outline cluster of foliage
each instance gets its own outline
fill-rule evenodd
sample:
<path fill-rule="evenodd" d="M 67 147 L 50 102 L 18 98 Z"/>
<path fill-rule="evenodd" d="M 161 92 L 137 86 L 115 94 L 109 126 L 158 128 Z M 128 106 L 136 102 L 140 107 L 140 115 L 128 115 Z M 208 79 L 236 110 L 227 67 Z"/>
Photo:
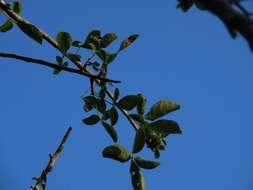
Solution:
<path fill-rule="evenodd" d="M 83 108 L 85 112 L 90 113 L 82 122 L 86 125 L 94 125 L 100 123 L 111 138 L 114 143 L 104 148 L 102 152 L 103 157 L 115 160 L 124 163 L 130 161 L 130 171 L 133 189 L 138 190 L 144 190 L 145 188 L 143 175 L 140 169 L 154 169 L 160 165 L 159 161 L 147 160 L 137 155 L 145 146 L 153 152 L 156 159 L 160 158 L 160 152 L 166 148 L 166 137 L 171 134 L 181 134 L 180 128 L 176 121 L 161 118 L 169 113 L 179 109 L 180 107 L 177 103 L 167 100 L 161 100 L 157 102 L 147 111 L 146 106 L 147 101 L 145 96 L 142 94 L 127 95 L 120 98 L 120 91 L 111 81 L 98 80 L 107 77 L 108 69 L 108 65 L 113 62 L 120 52 L 132 44 L 138 37 L 138 35 L 132 35 L 122 41 L 117 51 L 113 53 L 108 52 L 108 48 L 117 38 L 116 33 L 108 33 L 102 36 L 100 31 L 94 30 L 88 34 L 84 41 L 73 40 L 71 34 L 67 32 L 59 32 L 54 40 L 57 44 L 56 48 L 60 50 L 61 54 L 56 56 L 56 65 L 61 66 L 53 71 L 54 74 L 59 74 L 63 69 L 71 66 L 68 61 L 81 63 L 82 67 L 77 69 L 81 71 L 92 73 L 96 78 L 90 76 L 90 95 L 82 97 L 84 104 Z M 129 120 L 131 126 L 136 130 L 136 134 L 133 140 L 133 148 L 129 152 L 123 145 L 117 144 L 119 138 L 115 127 L 120 117 L 119 111 Z M 40 44 L 42 44 L 43 38 L 43 34 L 40 29 L 28 22 L 18 22 L 10 18 L 0 26 L 0 32 L 7 32 L 16 24 L 26 35 Z M 19 15 L 22 9 L 22 5 L 17 1 L 7 4 L 7 8 Z M 79 49 L 84 49 L 90 52 L 90 55 L 85 62 L 80 53 Z M 113 93 L 109 92 L 108 85 L 113 89 Z M 70 48 L 74 53 L 70 52 Z"/>

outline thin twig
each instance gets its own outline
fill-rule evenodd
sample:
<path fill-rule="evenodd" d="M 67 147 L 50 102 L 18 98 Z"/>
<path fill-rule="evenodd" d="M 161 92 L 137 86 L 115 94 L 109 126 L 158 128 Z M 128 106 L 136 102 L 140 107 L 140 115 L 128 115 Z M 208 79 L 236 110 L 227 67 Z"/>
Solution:
<path fill-rule="evenodd" d="M 44 31 L 36 26 L 33 25 L 38 31 L 41 35 L 43 39 L 44 39 L 50 44 L 58 50 L 66 57 L 70 60 L 82 71 L 84 75 L 90 78 L 99 80 L 104 81 L 105 81 L 105 79 L 100 77 L 93 74 L 83 66 L 82 62 L 76 60 L 71 58 L 67 53 L 61 50 L 58 46 L 57 42 L 49 35 Z M 5 1 L 0 1 L 0 9 L 4 11 L 7 15 L 10 18 L 18 24 L 21 25 L 32 25 L 32 24 L 22 17 L 10 9 L 4 2 Z M 111 79 L 106 79 L 107 81 Z"/>
<path fill-rule="evenodd" d="M 46 167 L 42 172 L 40 177 L 38 178 L 33 178 L 36 179 L 36 184 L 30 188 L 32 189 L 30 190 L 40 190 L 41 186 L 44 190 L 45 189 L 46 181 L 48 175 L 53 169 L 55 165 L 55 163 L 57 159 L 60 155 L 62 152 L 64 148 L 64 146 L 73 128 L 69 127 L 62 140 L 60 144 L 53 155 L 49 154 L 50 158 L 48 163 Z"/>
<path fill-rule="evenodd" d="M 30 58 L 32 57 L 27 57 L 11 53 L 1 53 L 0 51 L 0 57 L 2 57 L 16 59 L 27 62 L 37 64 L 42 65 L 55 69 L 63 70 L 71 73 L 75 73 L 80 75 L 87 76 L 80 70 L 79 70 L 63 66 L 61 66 L 57 64 L 51 63 L 47 61 L 40 59 Z M 107 82 L 120 83 L 120 81 L 113 80 L 104 78 L 103 80 Z"/>

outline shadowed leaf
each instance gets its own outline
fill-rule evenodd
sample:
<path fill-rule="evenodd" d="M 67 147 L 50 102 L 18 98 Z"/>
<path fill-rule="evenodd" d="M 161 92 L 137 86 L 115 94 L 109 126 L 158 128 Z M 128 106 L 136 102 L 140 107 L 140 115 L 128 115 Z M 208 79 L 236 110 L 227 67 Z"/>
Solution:
<path fill-rule="evenodd" d="M 71 46 L 72 44 L 72 38 L 70 34 L 66 32 L 59 32 L 56 37 L 56 40 L 59 47 L 62 51 L 66 53 Z"/>
<path fill-rule="evenodd" d="M 111 145 L 107 147 L 103 150 L 103 157 L 108 158 L 110 158 L 118 161 L 123 163 L 128 161 L 130 158 L 131 157 L 129 152 L 121 145 L 117 144 L 113 144 L 115 145 Z"/>
<path fill-rule="evenodd" d="M 23 10 L 23 5 L 18 1 L 14 1 L 16 2 L 12 2 L 11 5 L 13 11 L 18 14 Z"/>
<path fill-rule="evenodd" d="M 182 133 L 179 126 L 176 121 L 170 120 L 160 120 L 153 122 L 148 125 L 149 129 L 150 129 L 163 135 L 163 137 L 165 137 L 170 134 L 180 134 Z"/>
<path fill-rule="evenodd" d="M 89 125 L 93 125 L 99 122 L 100 120 L 99 116 L 94 114 L 95 115 L 92 115 L 84 119 L 83 118 L 83 123 Z"/>
<path fill-rule="evenodd" d="M 101 48 L 105 48 L 109 46 L 111 43 L 117 39 L 117 35 L 114 33 L 107 33 L 109 34 L 105 34 L 101 40 Z"/>
<path fill-rule="evenodd" d="M 0 26 L 0 32 L 6 32 L 12 29 L 13 28 L 13 24 L 11 20 L 9 18 L 5 23 Z"/>
<path fill-rule="evenodd" d="M 113 104 L 116 104 L 117 100 L 119 96 L 119 89 L 117 87 L 114 91 Z"/>
<path fill-rule="evenodd" d="M 160 164 L 160 163 L 155 161 L 145 160 L 140 157 L 135 157 L 134 159 L 138 166 L 144 169 L 153 169 L 159 166 Z"/>
<path fill-rule="evenodd" d="M 22 22 L 18 22 L 17 24 L 20 29 L 28 36 L 32 39 L 39 43 L 40 44 L 42 44 L 43 38 L 42 40 L 42 35 L 39 29 L 33 25 L 29 23 L 24 22 L 20 23 Z"/>
<path fill-rule="evenodd" d="M 102 121 L 102 124 L 103 126 L 106 130 L 115 143 L 118 141 L 118 136 L 116 131 L 113 127 L 113 126 L 106 123 L 107 122 Z"/>
<path fill-rule="evenodd" d="M 119 52 L 120 51 L 121 51 L 131 45 L 139 36 L 138 34 L 134 34 L 136 35 L 132 35 L 127 38 L 124 40 L 122 42 L 120 46 Z"/>
<path fill-rule="evenodd" d="M 101 36 L 100 38 L 101 32 L 98 30 L 93 30 L 95 31 L 91 31 L 86 38 L 84 43 L 81 46 L 81 47 L 89 49 L 92 49 L 94 52 L 99 46 L 100 40 Z"/>
<path fill-rule="evenodd" d="M 143 190 L 147 189 L 145 188 L 145 184 L 144 177 L 139 168 L 137 164 L 133 161 L 131 161 L 130 170 L 132 185 L 134 190 Z"/>
<path fill-rule="evenodd" d="M 137 110 L 139 114 L 143 115 L 145 111 L 146 105 L 146 101 L 147 103 L 146 97 L 142 94 L 138 94 L 137 97 L 138 95 L 138 99 Z"/>
<path fill-rule="evenodd" d="M 118 112 L 116 108 L 113 106 L 112 107 L 110 110 L 110 113 L 111 125 L 115 125 L 117 123 L 118 119 L 119 115 L 118 117 Z"/>
<path fill-rule="evenodd" d="M 161 100 L 159 101 L 151 107 L 150 111 L 145 115 L 145 118 L 152 121 L 165 115 L 169 113 L 179 109 L 181 107 L 178 104 L 170 101 L 165 100 Z"/>
<path fill-rule="evenodd" d="M 130 114 L 129 116 L 134 120 L 140 123 L 144 124 L 145 123 L 143 115 L 137 114 Z"/>
<path fill-rule="evenodd" d="M 135 153 L 136 153 L 140 152 L 143 148 L 145 144 L 145 132 L 143 126 L 141 126 L 137 131 L 135 136 L 133 148 L 132 152 Z"/>
<path fill-rule="evenodd" d="M 121 108 L 127 110 L 131 110 L 135 107 L 137 106 L 138 102 L 138 97 L 135 95 L 129 95 L 124 97 L 116 104 Z"/>

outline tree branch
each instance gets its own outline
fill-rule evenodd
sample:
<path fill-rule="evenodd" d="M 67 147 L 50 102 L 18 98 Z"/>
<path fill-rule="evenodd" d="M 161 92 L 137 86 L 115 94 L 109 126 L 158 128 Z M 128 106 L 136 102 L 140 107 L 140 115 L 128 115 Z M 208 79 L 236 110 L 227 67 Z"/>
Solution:
<path fill-rule="evenodd" d="M 77 70 L 72 68 L 64 67 L 39 59 L 36 59 L 19 55 L 15 54 L 7 53 L 1 53 L 0 51 L 0 57 L 10 58 L 32 63 L 37 64 L 43 65 L 54 69 L 60 69 L 68 72 L 77 74 L 82 75 L 84 75 L 82 71 L 81 70 Z M 122 112 L 133 127 L 136 130 L 138 130 L 138 127 L 136 123 L 129 115 L 127 111 L 117 106 L 120 111 Z M 113 101 L 113 95 L 110 91 L 106 89 L 106 93 Z M 104 79 L 104 81 L 109 82 L 120 83 L 120 81 L 117 81 L 109 79 Z M 101 83 L 100 80 L 95 80 L 98 85 Z"/>
<path fill-rule="evenodd" d="M 232 38 L 236 38 L 238 32 L 239 33 L 240 33 L 246 40 L 252 52 L 253 50 L 253 20 L 249 17 L 250 13 L 239 4 L 241 0 L 178 0 L 179 2 L 178 8 L 179 7 L 180 7 L 186 11 L 195 3 L 197 7 L 200 6 L 205 10 L 209 11 L 211 13 L 216 16 L 223 22 L 230 34 Z M 237 10 L 233 7 L 236 6 L 242 11 Z"/>
<path fill-rule="evenodd" d="M 253 20 L 248 17 L 249 16 L 242 13 L 241 13 L 232 7 L 232 4 L 229 4 L 228 1 L 218 0 L 197 0 L 200 2 L 204 4 L 210 12 L 220 18 L 226 26 L 230 32 L 238 32 L 246 39 L 251 50 L 252 52 L 253 50 Z M 233 37 L 237 37 L 232 35 L 231 35 Z"/>
<path fill-rule="evenodd" d="M 53 155 L 50 154 L 50 159 L 46 167 L 42 172 L 40 177 L 38 178 L 33 178 L 36 179 L 36 184 L 33 186 L 31 186 L 31 190 L 40 190 L 41 186 L 44 190 L 45 188 L 48 174 L 52 171 L 55 165 L 55 163 L 57 159 L 60 155 L 62 152 L 64 148 L 64 146 L 73 128 L 69 127 L 62 140 L 60 144 Z"/>
<path fill-rule="evenodd" d="M 71 59 L 68 55 L 61 51 L 61 50 L 58 46 L 56 41 L 47 34 L 47 33 L 35 26 L 40 32 L 41 33 L 43 38 L 54 47 L 64 54 L 67 57 L 84 73 L 84 75 L 90 78 L 95 80 L 95 82 L 99 85 L 101 85 L 101 82 L 103 82 L 106 80 L 97 76 L 93 75 L 90 71 L 84 68 L 82 63 L 78 61 Z M 12 19 L 16 22 L 19 23 L 23 23 L 30 24 L 29 22 L 17 14 L 13 11 L 9 9 L 3 1 L 0 1 L 0 8 Z M 138 130 L 138 127 L 134 120 L 130 117 L 127 111 L 119 107 L 118 107 L 121 111 L 126 117 L 135 130 Z M 110 91 L 106 89 L 106 93 L 112 100 L 113 98 L 113 96 L 111 92 Z M 92 76 L 92 77 L 90 76 L 91 74 Z M 105 79 L 108 80 L 110 79 Z"/>
<path fill-rule="evenodd" d="M 4 11 L 6 15 L 18 24 L 16 25 L 32 25 L 38 30 L 42 37 L 44 39 L 50 44 L 57 49 L 66 57 L 74 63 L 83 73 L 83 75 L 84 75 L 92 79 L 96 79 L 98 80 L 105 81 L 105 79 L 95 75 L 88 70 L 84 68 L 82 62 L 76 60 L 71 58 L 67 53 L 62 51 L 58 46 L 57 42 L 49 35 L 44 31 L 36 26 L 35 26 L 19 15 L 13 11 L 6 5 L 4 1 L 0 1 L 0 9 Z M 106 79 L 107 81 L 111 79 Z"/>
<path fill-rule="evenodd" d="M 10 58 L 12 59 L 16 59 L 27 62 L 37 64 L 42 65 L 55 69 L 63 70 L 68 72 L 77 74 L 85 76 L 88 76 L 85 74 L 80 70 L 75 69 L 58 65 L 58 64 L 51 63 L 47 61 L 39 59 L 31 58 L 32 57 L 27 57 L 11 53 L 1 53 L 0 51 L 0 57 Z M 120 81 L 113 80 L 109 79 L 103 78 L 103 81 L 107 82 L 120 83 Z M 91 79 L 93 76 L 94 75 L 90 75 Z"/>

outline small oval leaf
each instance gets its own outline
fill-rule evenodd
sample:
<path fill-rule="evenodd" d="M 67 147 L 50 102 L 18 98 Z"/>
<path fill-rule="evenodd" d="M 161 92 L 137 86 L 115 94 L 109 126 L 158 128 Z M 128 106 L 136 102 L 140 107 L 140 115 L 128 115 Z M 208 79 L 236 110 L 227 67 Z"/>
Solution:
<path fill-rule="evenodd" d="M 163 134 L 161 135 L 164 137 L 165 137 L 170 134 L 181 134 L 182 132 L 179 126 L 176 121 L 170 120 L 159 120 L 154 122 L 153 122 L 148 125 L 149 129 L 150 129 L 156 132 L 157 133 Z"/>
<path fill-rule="evenodd" d="M 152 121 L 165 115 L 169 113 L 179 109 L 180 107 L 181 106 L 176 103 L 169 101 L 165 100 L 161 100 L 159 101 L 151 107 L 150 111 L 145 115 L 145 118 Z"/>
<path fill-rule="evenodd" d="M 101 48 L 105 48 L 109 46 L 111 43 L 117 39 L 117 34 L 113 33 L 107 33 L 109 34 L 105 34 L 101 40 L 101 45 L 100 43 Z"/>
<path fill-rule="evenodd" d="M 18 1 L 14 1 L 16 2 L 12 2 L 11 5 L 13 11 L 18 14 L 23 10 L 23 5 Z"/>
<path fill-rule="evenodd" d="M 137 97 L 138 95 L 138 99 L 137 110 L 139 114 L 143 115 L 145 111 L 146 105 L 146 101 L 147 103 L 146 97 L 142 94 L 138 94 Z"/>
<path fill-rule="evenodd" d="M 129 116 L 134 120 L 137 122 L 142 123 L 140 124 L 144 124 L 145 123 L 143 115 L 137 114 L 130 114 Z"/>
<path fill-rule="evenodd" d="M 5 23 L 0 26 L 0 32 L 6 32 L 12 29 L 13 28 L 13 24 L 11 20 L 9 18 Z"/>
<path fill-rule="evenodd" d="M 113 126 L 106 123 L 107 122 L 102 121 L 102 124 L 103 126 L 106 130 L 112 139 L 115 143 L 118 141 L 118 136 L 116 131 L 113 127 Z"/>
<path fill-rule="evenodd" d="M 144 169 L 153 169 L 159 166 L 160 164 L 160 163 L 155 161 L 145 160 L 140 157 L 135 157 L 134 159 L 138 166 Z"/>
<path fill-rule="evenodd" d="M 117 100 L 119 96 L 119 89 L 117 87 L 114 91 L 113 104 L 116 104 Z"/>
<path fill-rule="evenodd" d="M 145 133 L 144 128 L 142 125 L 137 131 L 135 136 L 133 148 L 132 153 L 136 153 L 140 152 L 143 148 L 145 144 Z"/>
<path fill-rule="evenodd" d="M 123 163 L 128 161 L 131 157 L 130 153 L 121 145 L 119 144 L 113 144 L 115 145 L 111 145 L 105 148 L 102 153 L 104 158 L 108 158 L 113 159 L 115 160 Z"/>
<path fill-rule="evenodd" d="M 83 118 L 83 123 L 89 125 L 93 125 L 99 122 L 100 120 L 99 116 L 94 114 L 95 115 L 92 115 L 84 119 Z"/>
<path fill-rule="evenodd" d="M 131 165 L 130 167 L 132 168 L 132 172 L 130 168 L 130 171 L 132 184 L 134 190 L 144 190 L 146 189 L 145 186 L 144 176 L 143 175 L 139 169 L 137 169 L 137 166 L 133 166 L 136 164 L 132 161 Z M 135 171 L 134 169 L 135 167 Z"/>
<path fill-rule="evenodd" d="M 121 51 L 131 45 L 139 36 L 138 34 L 136 34 L 129 36 L 129 37 L 122 41 L 121 45 L 120 46 L 119 51 Z"/>
<path fill-rule="evenodd" d="M 41 31 L 35 26 L 29 23 L 25 22 L 18 22 L 16 23 L 19 28 L 28 36 L 32 39 L 39 43 L 40 44 L 42 44 L 43 40 Z"/>
<path fill-rule="evenodd" d="M 124 97 L 116 104 L 121 108 L 127 110 L 131 110 L 135 107 L 137 106 L 138 102 L 138 97 L 135 95 L 129 95 Z"/>
<path fill-rule="evenodd" d="M 56 37 L 56 40 L 59 47 L 61 51 L 63 51 L 65 54 L 71 46 L 72 44 L 72 38 L 70 34 L 71 33 L 63 32 L 59 32 Z"/>
<path fill-rule="evenodd" d="M 119 115 L 118 116 L 118 111 L 117 110 L 114 106 L 110 109 L 110 113 L 111 125 L 115 125 L 117 123 Z"/>

